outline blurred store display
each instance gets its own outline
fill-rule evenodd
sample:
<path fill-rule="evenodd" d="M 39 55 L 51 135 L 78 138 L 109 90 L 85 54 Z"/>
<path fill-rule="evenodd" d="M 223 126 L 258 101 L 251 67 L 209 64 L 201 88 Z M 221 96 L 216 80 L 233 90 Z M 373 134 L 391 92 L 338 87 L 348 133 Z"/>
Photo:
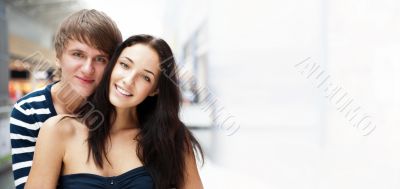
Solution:
<path fill-rule="evenodd" d="M 53 51 L 38 44 L 26 38 L 18 36 L 19 35 L 10 34 L 9 41 L 9 51 L 10 55 L 9 66 L 9 76 L 10 74 L 8 90 L 9 88 L 9 97 L 12 102 L 16 102 L 20 98 L 26 94 L 36 89 L 40 88 L 44 86 L 48 83 L 54 80 L 54 71 L 56 70 L 54 64 L 53 65 L 55 55 Z"/>
<path fill-rule="evenodd" d="M 30 62 L 23 62 L 20 60 L 16 60 L 10 64 L 10 68 L 9 91 L 9 95 L 10 99 L 14 102 L 23 96 L 30 92 L 34 90 L 42 87 L 52 80 L 53 76 L 54 69 L 52 68 L 45 70 L 34 70 L 32 71 Z"/>

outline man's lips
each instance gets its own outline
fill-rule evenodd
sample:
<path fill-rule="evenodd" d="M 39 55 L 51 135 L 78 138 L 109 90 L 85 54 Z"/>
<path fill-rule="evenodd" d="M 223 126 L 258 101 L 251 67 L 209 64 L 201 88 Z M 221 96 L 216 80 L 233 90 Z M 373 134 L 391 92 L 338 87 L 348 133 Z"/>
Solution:
<path fill-rule="evenodd" d="M 76 78 L 77 78 L 83 82 L 86 83 L 90 84 L 94 82 L 95 80 L 94 79 L 82 77 L 76 76 Z"/>

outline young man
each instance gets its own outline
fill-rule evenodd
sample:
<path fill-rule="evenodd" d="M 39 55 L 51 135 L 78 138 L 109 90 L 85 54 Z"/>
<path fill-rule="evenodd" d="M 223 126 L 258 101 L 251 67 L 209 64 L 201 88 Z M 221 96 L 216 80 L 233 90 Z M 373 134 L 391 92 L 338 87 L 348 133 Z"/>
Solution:
<path fill-rule="evenodd" d="M 61 24 L 55 36 L 56 63 L 61 69 L 61 80 L 55 83 L 50 84 L 43 88 L 30 93 L 18 100 L 12 111 L 10 121 L 10 134 L 12 149 L 12 153 L 13 171 L 16 189 L 22 189 L 26 183 L 32 163 L 36 140 L 41 126 L 47 119 L 58 114 L 72 113 L 82 102 L 87 97 L 92 93 L 99 83 L 102 77 L 104 69 L 117 45 L 122 42 L 121 34 L 115 23 L 104 13 L 94 10 L 81 10 L 67 17 Z"/>

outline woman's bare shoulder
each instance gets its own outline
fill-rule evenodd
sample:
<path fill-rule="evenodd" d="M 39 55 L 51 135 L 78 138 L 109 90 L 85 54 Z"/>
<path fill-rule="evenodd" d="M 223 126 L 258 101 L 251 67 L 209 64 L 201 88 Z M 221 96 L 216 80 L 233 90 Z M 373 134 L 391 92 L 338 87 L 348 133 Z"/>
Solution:
<path fill-rule="evenodd" d="M 44 122 L 40 130 L 41 133 L 55 135 L 53 136 L 58 136 L 62 139 L 67 139 L 65 138 L 72 137 L 76 132 L 77 128 L 77 124 L 79 123 L 74 115 L 63 114 L 59 114 L 59 115 L 51 117 Z"/>

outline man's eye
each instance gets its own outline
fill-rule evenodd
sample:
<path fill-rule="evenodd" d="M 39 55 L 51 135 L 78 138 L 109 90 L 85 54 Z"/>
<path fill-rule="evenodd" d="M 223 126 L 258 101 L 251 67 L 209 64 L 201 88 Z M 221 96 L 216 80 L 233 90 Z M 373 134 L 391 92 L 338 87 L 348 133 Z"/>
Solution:
<path fill-rule="evenodd" d="M 72 54 L 73 56 L 81 58 L 84 56 L 80 53 L 76 52 Z"/>
<path fill-rule="evenodd" d="M 103 57 L 97 57 L 96 60 L 97 62 L 106 63 L 109 61 L 105 58 Z"/>

